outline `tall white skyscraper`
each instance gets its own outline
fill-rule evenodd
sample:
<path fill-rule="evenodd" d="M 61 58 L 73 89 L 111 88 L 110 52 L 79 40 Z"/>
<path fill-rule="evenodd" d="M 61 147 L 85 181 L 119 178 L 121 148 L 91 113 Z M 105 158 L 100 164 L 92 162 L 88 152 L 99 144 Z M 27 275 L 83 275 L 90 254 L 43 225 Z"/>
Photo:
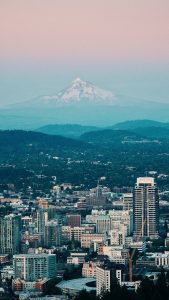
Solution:
<path fill-rule="evenodd" d="M 139 177 L 141 178 L 137 178 L 136 187 L 135 185 L 134 192 L 134 234 L 137 238 L 145 236 L 145 237 L 156 238 L 158 235 L 158 218 L 159 208 L 158 191 L 156 185 L 154 181 L 154 178 L 150 177 Z"/>

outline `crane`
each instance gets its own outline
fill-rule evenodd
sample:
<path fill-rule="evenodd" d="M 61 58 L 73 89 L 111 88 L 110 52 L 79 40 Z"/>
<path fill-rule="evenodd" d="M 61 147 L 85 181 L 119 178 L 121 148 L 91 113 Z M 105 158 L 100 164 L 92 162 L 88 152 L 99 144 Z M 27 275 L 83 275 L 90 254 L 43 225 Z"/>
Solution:
<path fill-rule="evenodd" d="M 129 253 L 129 281 L 132 282 L 133 278 L 133 259 L 136 249 L 135 247 L 130 255 Z M 146 218 L 142 224 L 142 225 L 141 229 L 137 238 L 137 241 L 135 242 L 138 242 L 140 238 L 141 234 L 143 231 L 144 226 L 146 222 Z"/>

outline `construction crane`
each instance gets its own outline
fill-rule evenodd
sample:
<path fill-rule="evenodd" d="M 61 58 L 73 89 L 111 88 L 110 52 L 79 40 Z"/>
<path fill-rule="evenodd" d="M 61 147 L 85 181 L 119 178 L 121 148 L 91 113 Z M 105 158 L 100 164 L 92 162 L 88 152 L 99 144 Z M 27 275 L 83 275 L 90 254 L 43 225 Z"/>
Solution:
<path fill-rule="evenodd" d="M 129 281 L 132 282 L 133 278 L 133 259 L 136 249 L 135 247 L 130 255 L 129 253 Z M 142 235 L 142 231 L 143 233 L 144 226 L 146 222 L 146 218 L 142 224 L 142 227 L 137 238 L 137 242 L 136 240 L 137 243 Z"/>

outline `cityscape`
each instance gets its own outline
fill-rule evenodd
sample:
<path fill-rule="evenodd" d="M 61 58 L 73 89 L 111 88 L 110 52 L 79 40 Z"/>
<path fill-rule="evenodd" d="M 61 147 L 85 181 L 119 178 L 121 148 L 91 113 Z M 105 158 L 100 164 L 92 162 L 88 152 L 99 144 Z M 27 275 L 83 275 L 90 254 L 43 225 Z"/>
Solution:
<path fill-rule="evenodd" d="M 1 281 L 2 288 L 11 299 L 57 299 L 78 297 L 79 294 L 85 291 L 101 298 L 104 290 L 110 292 L 111 286 L 113 282 L 128 289 L 129 293 L 137 292 L 144 277 L 155 282 L 162 271 L 168 274 L 169 264 L 169 246 L 168 215 L 164 209 L 169 192 L 165 191 L 160 193 L 154 177 L 138 177 L 134 187 L 119 188 L 116 192 L 112 192 L 109 187 L 101 185 L 102 178 L 99 178 L 97 186 L 89 190 L 85 189 L 75 191 L 70 183 L 65 183 L 53 186 L 48 197 L 38 197 L 33 200 L 27 199 L 23 193 L 13 191 L 10 186 L 1 194 L 0 239 Z"/>
<path fill-rule="evenodd" d="M 169 0 L 31 0 L 27 1 L 15 0 L 0 0 L 0 300 L 169 300 Z"/>

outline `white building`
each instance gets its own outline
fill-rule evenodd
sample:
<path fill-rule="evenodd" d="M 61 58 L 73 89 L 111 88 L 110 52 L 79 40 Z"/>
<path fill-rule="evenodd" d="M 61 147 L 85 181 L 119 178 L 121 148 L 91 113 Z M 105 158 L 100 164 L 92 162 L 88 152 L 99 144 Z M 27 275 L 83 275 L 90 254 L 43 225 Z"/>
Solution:
<path fill-rule="evenodd" d="M 98 233 L 95 233 L 91 234 L 82 234 L 81 237 L 81 247 L 84 248 L 89 248 L 96 243 L 103 242 L 105 239 L 105 235 L 103 234 Z"/>
<path fill-rule="evenodd" d="M 103 246 L 103 255 L 105 255 L 109 257 L 109 260 L 118 264 L 123 264 L 125 265 L 128 261 L 129 253 L 128 253 L 129 251 L 119 246 L 120 247 L 114 246 Z"/>
<path fill-rule="evenodd" d="M 66 242 L 74 240 L 79 241 L 81 241 L 81 238 L 82 234 L 89 234 L 94 232 L 94 227 L 76 227 L 66 226 L 62 226 L 62 239 L 63 243 Z"/>
<path fill-rule="evenodd" d="M 77 265 L 82 264 L 85 262 L 85 258 L 87 255 L 87 253 L 70 253 L 70 255 L 71 256 L 67 257 L 67 264 L 73 264 Z"/>
<path fill-rule="evenodd" d="M 121 226 L 121 230 L 113 229 L 115 230 L 110 230 L 108 233 L 108 234 L 110 241 L 110 245 L 118 245 L 116 246 L 124 245 L 125 243 L 126 230 L 125 230 L 124 226 Z"/>
<path fill-rule="evenodd" d="M 165 267 L 163 268 L 168 267 L 169 267 L 169 251 L 165 251 L 165 253 L 156 253 L 155 258 L 155 264 L 159 267 Z"/>
<path fill-rule="evenodd" d="M 111 285 L 116 279 L 118 280 L 120 285 L 121 285 L 122 277 L 121 270 L 117 270 L 114 268 L 107 266 L 97 266 L 96 273 L 96 295 L 99 296 L 100 296 L 102 292 L 106 291 L 110 291 Z"/>

